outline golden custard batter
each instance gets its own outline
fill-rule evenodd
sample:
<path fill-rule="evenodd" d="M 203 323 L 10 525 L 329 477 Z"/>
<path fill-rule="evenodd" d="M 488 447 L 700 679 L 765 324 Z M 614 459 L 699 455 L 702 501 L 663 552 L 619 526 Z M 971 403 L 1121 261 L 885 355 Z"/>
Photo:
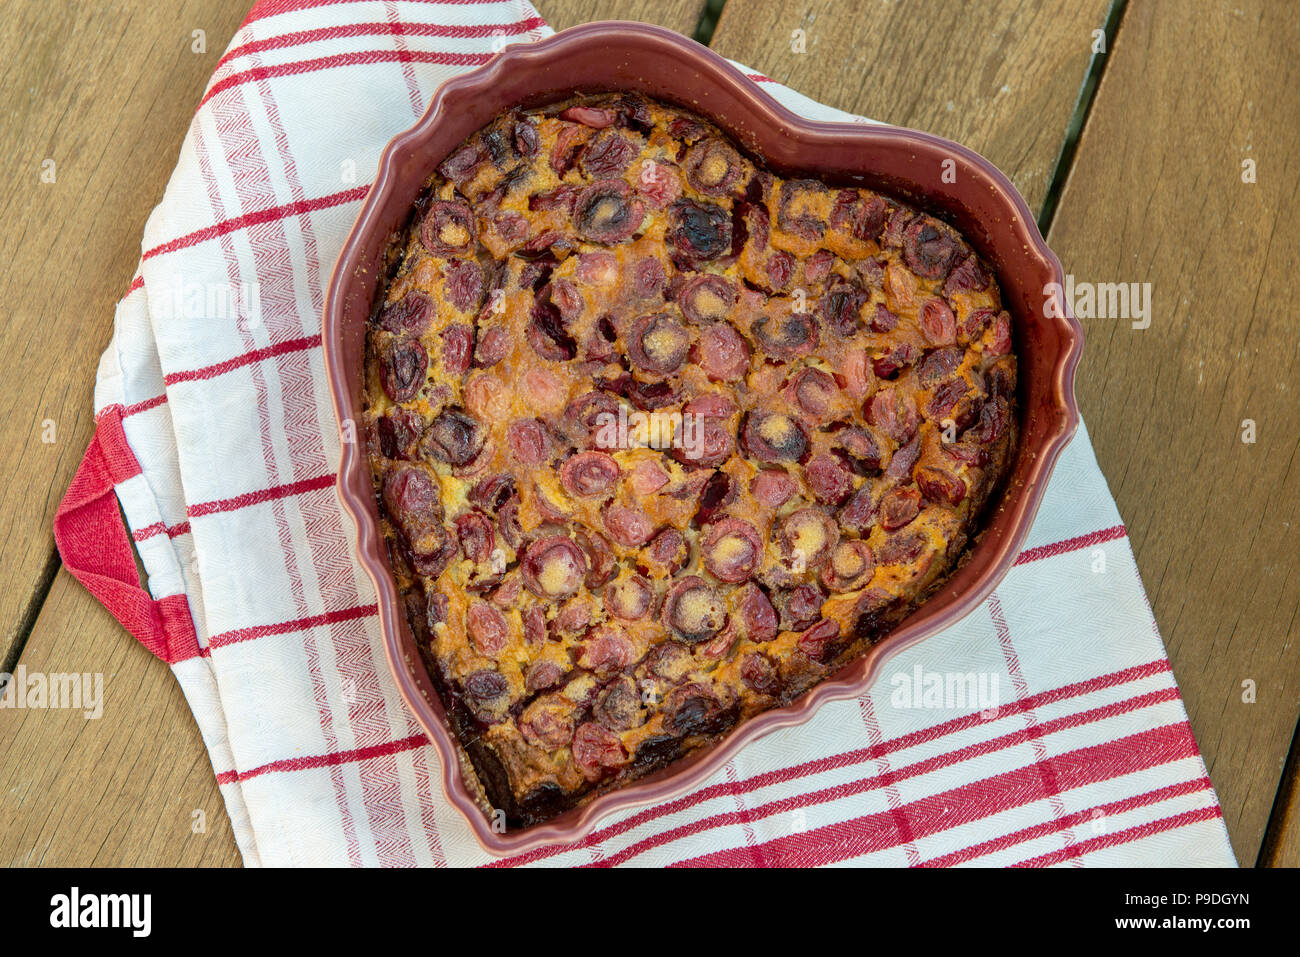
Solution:
<path fill-rule="evenodd" d="M 701 748 L 751 715 L 791 700 L 857 656 L 934 590 L 958 559 L 1014 449 L 1016 368 L 1010 319 L 990 270 L 949 226 L 879 193 L 774 176 L 741 154 L 714 126 L 684 111 L 631 95 L 605 95 L 502 116 L 467 140 L 431 177 L 390 251 L 388 280 L 367 336 L 365 432 L 392 565 L 406 608 L 468 760 L 464 771 L 487 810 L 502 809 L 510 826 L 528 826 Z"/>

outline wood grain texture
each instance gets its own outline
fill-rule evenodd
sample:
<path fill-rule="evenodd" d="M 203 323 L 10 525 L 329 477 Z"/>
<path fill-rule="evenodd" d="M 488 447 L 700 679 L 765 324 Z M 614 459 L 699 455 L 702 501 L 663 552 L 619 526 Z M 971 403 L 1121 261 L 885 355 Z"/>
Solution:
<path fill-rule="evenodd" d="M 27 673 L 102 674 L 102 717 L 87 719 L 83 710 L 12 708 L 0 709 L 0 866 L 235 866 L 240 858 L 206 750 L 180 689 L 167 667 L 124 634 L 107 612 L 65 571 L 59 571 L 21 659 Z M 205 832 L 193 833 L 196 810 L 205 815 Z"/>
<path fill-rule="evenodd" d="M 1300 32 L 1293 10 L 1262 0 L 1201 6 L 1193 17 L 1177 4 L 1130 3 L 1103 77 L 1048 240 L 1078 282 L 1151 282 L 1151 327 L 1137 331 L 1124 319 L 1084 319 L 1088 339 L 1076 389 L 1100 460 L 1122 514 L 1240 863 L 1254 864 L 1296 723 L 1300 684 L 1297 611 L 1300 606 L 1300 404 L 1294 290 L 1300 267 L 1300 162 L 1295 153 L 1300 115 L 1300 72 L 1294 59 Z M 1256 161 L 1257 183 L 1243 183 L 1243 160 Z M 1245 419 L 1256 423 L 1257 442 L 1242 442 Z M 1255 683 L 1255 703 L 1243 702 L 1245 681 Z"/>
<path fill-rule="evenodd" d="M 616 19 L 637 21 L 657 24 L 689 36 L 693 33 L 705 6 L 705 0 L 534 0 L 534 5 L 552 28 L 558 31 L 579 24 L 599 20 Z"/>
<path fill-rule="evenodd" d="M 1292 750 L 1287 766 L 1287 774 L 1278 792 L 1269 824 L 1269 830 L 1257 860 L 1258 866 L 1300 868 L 1300 739 L 1293 739 Z"/>
<path fill-rule="evenodd" d="M 0 536 L 6 547 L 0 569 L 0 662 L 31 626 L 58 562 L 50 529 L 54 512 L 93 431 L 92 396 L 95 367 L 111 335 L 114 306 L 135 273 L 144 221 L 161 196 L 198 99 L 223 50 L 247 10 L 220 0 L 199 0 L 153 5 L 120 3 L 84 4 L 68 0 L 20 0 L 5 4 L 6 26 L 0 35 L 0 101 L 5 104 L 0 143 L 4 173 L 0 190 L 0 299 L 6 306 L 0 344 L 8 368 L 0 392 L 6 441 L 0 444 Z M 193 30 L 206 30 L 206 53 L 192 53 Z M 54 183 L 42 182 L 43 163 L 53 160 Z M 52 424 L 55 442 L 41 441 L 48 422 Z"/>
<path fill-rule="evenodd" d="M 1054 0 L 1029 5 L 1016 0 L 920 0 L 909 2 L 848 3 L 843 0 L 733 0 L 724 7 L 711 46 L 719 52 L 824 103 L 885 122 L 924 130 L 958 141 L 983 155 L 1008 174 L 1034 211 L 1041 208 L 1090 59 L 1093 30 L 1103 27 L 1109 0 Z M 793 52 L 793 33 L 803 30 L 806 53 Z"/>

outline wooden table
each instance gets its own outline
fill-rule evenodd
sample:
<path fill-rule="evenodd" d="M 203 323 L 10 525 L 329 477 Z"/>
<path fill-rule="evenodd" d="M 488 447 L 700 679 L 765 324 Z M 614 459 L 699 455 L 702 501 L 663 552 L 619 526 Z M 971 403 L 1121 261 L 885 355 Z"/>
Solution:
<path fill-rule="evenodd" d="M 719 52 L 831 105 L 963 141 L 1007 172 L 1035 210 L 1054 250 L 1080 282 L 1150 282 L 1153 306 L 1150 328 L 1092 318 L 1077 390 L 1096 450 L 1119 506 L 1241 864 L 1300 865 L 1300 796 L 1296 731 L 1300 703 L 1298 513 L 1300 498 L 1300 358 L 1293 300 L 1299 253 L 1300 20 L 1273 0 L 1106 0 L 851 2 L 843 0 L 536 0 L 555 28 L 611 17 L 649 20 L 707 41 Z M 6 547 L 0 570 L 0 671 L 103 672 L 114 703 L 97 722 L 68 711 L 0 710 L 0 862 L 50 865 L 236 865 L 239 858 L 198 730 L 168 669 L 137 645 L 60 566 L 51 535 L 51 519 L 92 432 L 91 387 L 116 302 L 134 273 L 143 223 L 161 195 L 202 87 L 247 9 L 236 0 L 84 4 L 66 0 L 7 0 L 0 46 L 4 194 L 0 294 L 8 312 L 0 337 L 9 370 L 0 394 L 8 440 L 0 446 L 0 527 Z M 197 29 L 205 30 L 206 52 L 193 52 Z"/>

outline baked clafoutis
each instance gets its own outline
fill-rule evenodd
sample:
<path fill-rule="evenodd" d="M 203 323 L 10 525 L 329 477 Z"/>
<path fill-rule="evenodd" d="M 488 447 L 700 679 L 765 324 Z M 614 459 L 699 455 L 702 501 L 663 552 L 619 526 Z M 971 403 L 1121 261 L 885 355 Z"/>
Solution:
<path fill-rule="evenodd" d="M 409 224 L 393 236 L 367 336 L 362 430 L 397 589 L 463 752 L 462 772 L 485 812 L 514 829 L 535 824 L 708 746 L 746 718 L 792 700 L 864 652 L 937 588 L 959 563 L 1014 450 L 1016 370 L 1011 321 L 991 270 L 952 227 L 884 194 L 774 174 L 697 115 L 638 96 L 610 94 L 500 116 L 444 159 L 415 200 Z"/>

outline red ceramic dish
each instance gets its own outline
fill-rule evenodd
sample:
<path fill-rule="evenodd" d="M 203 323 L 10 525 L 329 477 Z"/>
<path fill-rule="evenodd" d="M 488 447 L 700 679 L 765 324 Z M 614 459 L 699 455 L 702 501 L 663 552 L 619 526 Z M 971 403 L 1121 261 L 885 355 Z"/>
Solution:
<path fill-rule="evenodd" d="M 952 223 L 995 271 L 1014 324 L 1019 366 L 1020 440 L 1006 485 L 987 512 L 968 559 L 927 602 L 860 658 L 788 706 L 761 714 L 736 727 L 719 744 L 537 826 L 511 833 L 494 833 L 462 781 L 458 747 L 402 609 L 383 547 L 366 452 L 358 442 L 344 443 L 337 481 L 342 505 L 356 523 L 358 557 L 375 584 L 386 655 L 399 689 L 442 758 L 444 790 L 488 852 L 502 854 L 581 839 L 603 816 L 632 806 L 665 801 L 693 789 L 747 743 L 773 730 L 806 721 L 823 702 L 862 694 L 895 653 L 952 624 L 984 601 L 1011 566 L 1024 540 L 1055 460 L 1078 424 L 1072 377 L 1082 349 L 1082 332 L 1076 320 L 1047 317 L 1066 313 L 1063 302 L 1044 310 L 1044 288 L 1064 281 L 1061 264 L 1045 245 L 1023 200 L 1004 176 L 980 157 L 955 143 L 907 129 L 803 121 L 767 97 L 756 84 L 709 50 L 669 31 L 640 24 L 608 21 L 577 27 L 535 44 L 509 47 L 486 66 L 443 84 L 419 123 L 391 141 L 381 158 L 377 176 L 332 275 L 323 321 L 324 359 L 339 422 L 359 422 L 366 327 L 382 272 L 380 263 L 389 239 L 406 224 L 412 201 L 427 176 L 463 139 L 512 106 L 531 108 L 582 92 L 632 90 L 678 105 L 710 119 L 771 169 L 885 192 Z M 955 162 L 955 183 L 941 177 L 945 159 Z"/>

